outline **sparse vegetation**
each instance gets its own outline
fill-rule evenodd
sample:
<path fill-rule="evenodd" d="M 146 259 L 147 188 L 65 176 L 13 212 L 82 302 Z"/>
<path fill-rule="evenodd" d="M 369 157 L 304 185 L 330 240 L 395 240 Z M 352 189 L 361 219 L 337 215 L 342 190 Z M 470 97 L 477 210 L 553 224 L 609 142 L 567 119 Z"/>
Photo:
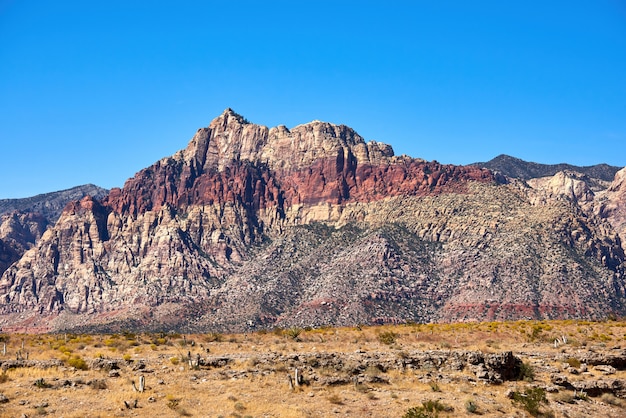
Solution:
<path fill-rule="evenodd" d="M 473 400 L 470 399 L 465 402 L 465 410 L 469 413 L 473 414 L 478 413 L 478 406 L 474 400 Z"/>
<path fill-rule="evenodd" d="M 381 332 L 378 336 L 378 340 L 382 343 L 388 345 L 394 344 L 396 340 L 396 335 L 394 332 L 390 331 L 383 331 L 385 332 Z"/>
<path fill-rule="evenodd" d="M 438 400 L 429 400 L 423 402 L 422 405 L 423 406 L 410 408 L 405 414 L 402 418 L 434 418 L 439 416 L 439 412 L 452 412 L 454 408 L 441 402 Z"/>
<path fill-rule="evenodd" d="M 527 382 L 534 378 L 542 388 L 551 377 L 546 370 L 568 366 L 574 367 L 587 350 L 594 355 L 614 353 L 613 347 L 626 348 L 626 340 L 614 337 L 613 344 L 605 348 L 600 340 L 588 340 L 589 348 L 573 347 L 570 342 L 594 335 L 623 336 L 626 324 L 619 321 L 596 322 L 568 321 L 519 321 L 505 323 L 415 324 L 394 326 L 335 328 L 325 327 L 302 331 L 295 340 L 288 333 L 290 328 L 280 330 L 280 335 L 269 332 L 213 336 L 169 333 L 88 335 L 9 335 L 0 380 L 0 392 L 9 400 L 2 403 L 0 416 L 37 416 L 36 407 L 53 398 L 67 398 L 64 402 L 41 409 L 49 415 L 79 417 L 84 409 L 106 411 L 111 406 L 148 416 L 203 416 L 210 405 L 216 416 L 299 416 L 295 409 L 316 411 L 324 417 L 348 411 L 353 415 L 435 417 L 469 414 L 512 416 L 516 413 L 550 416 L 551 409 Z M 490 376 L 478 378 L 479 368 L 468 365 L 459 369 L 444 357 L 470 352 L 496 356 L 510 350 L 522 360 L 516 401 L 511 402 L 505 393 L 510 385 L 490 384 Z M 555 403 L 554 409 L 565 408 L 570 416 L 601 416 L 607 408 L 614 417 L 623 414 L 623 401 L 609 392 L 593 399 L 586 392 L 563 389 L 545 396 Z M 537 324 L 547 336 L 532 343 L 533 357 L 524 357 L 526 336 Z M 303 378 L 300 385 L 290 391 L 287 375 L 294 381 L 296 367 Z M 29 362 L 14 362 L 17 351 L 32 353 Z M 592 374 L 580 374 L 569 381 L 601 378 L 591 367 Z M 567 336 L 568 344 L 554 347 L 554 336 Z M 388 332 L 396 340 L 388 346 L 378 338 Z M 613 378 L 626 379 L 626 370 L 617 369 Z M 286 396 L 293 396 L 298 402 L 275 403 Z M 143 393 L 139 391 L 139 378 L 147 377 Z M 20 405 L 18 400 L 28 398 L 29 405 Z M 445 341 L 452 346 L 441 351 Z M 133 351 L 122 352 L 124 344 Z M 483 402 L 488 391 L 490 401 Z M 437 400 L 423 401 L 435 395 Z M 441 406 L 454 408 L 454 413 Z"/>
<path fill-rule="evenodd" d="M 540 407 L 543 404 L 547 404 L 548 402 L 545 390 L 539 387 L 534 388 L 528 388 L 523 392 L 514 392 L 512 399 L 513 403 L 520 406 L 533 416 L 538 416 Z"/>
<path fill-rule="evenodd" d="M 518 378 L 518 380 L 524 380 L 528 382 L 532 382 L 535 378 L 535 373 L 534 368 L 531 364 L 527 362 L 523 362 L 520 366 L 520 370 Z"/>

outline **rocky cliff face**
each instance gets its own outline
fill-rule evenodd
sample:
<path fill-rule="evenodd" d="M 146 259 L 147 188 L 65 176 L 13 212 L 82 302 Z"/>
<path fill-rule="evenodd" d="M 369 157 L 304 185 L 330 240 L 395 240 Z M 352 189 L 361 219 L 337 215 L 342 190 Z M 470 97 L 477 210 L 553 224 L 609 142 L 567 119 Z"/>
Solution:
<path fill-rule="evenodd" d="M 229 109 L 194 135 L 187 148 L 144 169 L 102 200 L 87 197 L 68 205 L 54 227 L 46 232 L 37 245 L 6 271 L 0 281 L 0 320 L 5 329 L 57 329 L 169 328 L 242 330 L 273 326 L 372 323 L 383 322 L 575 317 L 604 317 L 608 312 L 625 313 L 624 256 L 619 235 L 606 217 L 584 210 L 579 203 L 594 197 L 576 185 L 570 188 L 575 199 L 562 195 L 559 184 L 536 189 L 522 182 L 509 182 L 479 167 L 457 167 L 394 155 L 390 146 L 366 141 L 348 127 L 316 122 L 291 128 L 254 126 Z"/>
<path fill-rule="evenodd" d="M 22 199 L 0 199 L 0 275 L 12 264 L 18 260 L 29 249 L 33 247 L 49 226 L 54 225 L 66 205 L 70 202 L 88 195 L 98 198 L 106 196 L 107 190 L 91 185 L 85 185 L 61 191 L 49 193 Z"/>
<path fill-rule="evenodd" d="M 595 207 L 595 211 L 601 218 L 606 218 L 620 235 L 622 239 L 622 246 L 626 250 L 626 168 L 616 173 L 614 180 L 606 191 L 599 195 Z"/>

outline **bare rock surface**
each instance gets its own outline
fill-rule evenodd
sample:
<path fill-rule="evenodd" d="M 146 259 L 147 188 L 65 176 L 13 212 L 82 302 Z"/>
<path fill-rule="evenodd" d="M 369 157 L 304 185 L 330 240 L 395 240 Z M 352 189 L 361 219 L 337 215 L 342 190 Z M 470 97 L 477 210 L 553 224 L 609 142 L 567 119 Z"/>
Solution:
<path fill-rule="evenodd" d="M 20 331 L 149 329 L 158 330 L 178 329 L 244 331 L 271 327 L 372 324 L 381 323 L 549 318 L 603 318 L 609 313 L 626 314 L 625 259 L 616 210 L 608 210 L 622 190 L 618 180 L 605 193 L 589 183 L 582 175 L 562 173 L 549 180 L 527 183 L 507 179 L 483 168 L 454 166 L 394 155 L 390 146 L 373 141 L 367 142 L 351 128 L 317 121 L 290 129 L 255 125 L 228 109 L 208 126 L 197 131 L 186 148 L 143 170 L 101 199 L 88 196 L 68 204 L 56 224 L 42 235 L 36 245 L 5 271 L 0 280 L 0 323 L 4 330 Z M 598 195 L 604 196 L 604 210 L 596 210 Z"/>

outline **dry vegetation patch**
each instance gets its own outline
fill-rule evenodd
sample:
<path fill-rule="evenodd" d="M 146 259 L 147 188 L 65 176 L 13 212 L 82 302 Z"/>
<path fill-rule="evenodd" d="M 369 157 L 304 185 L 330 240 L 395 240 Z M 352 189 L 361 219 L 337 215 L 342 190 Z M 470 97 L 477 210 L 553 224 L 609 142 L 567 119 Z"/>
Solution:
<path fill-rule="evenodd" d="M 212 333 L 199 335 L 122 333 L 109 335 L 0 335 L 0 416 L 122 417 L 135 416 L 268 417 L 368 416 L 375 417 L 421 417 L 467 415 L 500 416 L 590 416 L 623 417 L 626 413 L 626 323 L 621 321 L 594 322 L 584 321 L 523 321 L 503 323 L 420 324 L 373 327 L 274 330 L 237 335 Z"/>

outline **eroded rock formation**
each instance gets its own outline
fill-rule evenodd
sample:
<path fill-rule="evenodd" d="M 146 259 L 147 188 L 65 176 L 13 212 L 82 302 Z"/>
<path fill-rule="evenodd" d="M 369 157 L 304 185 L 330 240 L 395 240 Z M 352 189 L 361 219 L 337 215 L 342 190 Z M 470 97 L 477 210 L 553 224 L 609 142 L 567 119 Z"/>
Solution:
<path fill-rule="evenodd" d="M 316 121 L 292 128 L 253 125 L 229 109 L 194 135 L 187 148 L 144 169 L 102 200 L 87 197 L 68 205 L 54 227 L 46 232 L 36 246 L 5 272 L 0 281 L 0 319 L 5 329 L 109 329 L 116 328 L 245 330 L 276 326 L 472 320 L 528 318 L 602 317 L 610 312 L 625 313 L 624 254 L 618 232 L 607 218 L 589 208 L 596 194 L 571 176 L 546 182 L 543 187 L 506 179 L 482 168 L 452 166 L 395 155 L 389 145 L 366 141 L 350 128 Z"/>

